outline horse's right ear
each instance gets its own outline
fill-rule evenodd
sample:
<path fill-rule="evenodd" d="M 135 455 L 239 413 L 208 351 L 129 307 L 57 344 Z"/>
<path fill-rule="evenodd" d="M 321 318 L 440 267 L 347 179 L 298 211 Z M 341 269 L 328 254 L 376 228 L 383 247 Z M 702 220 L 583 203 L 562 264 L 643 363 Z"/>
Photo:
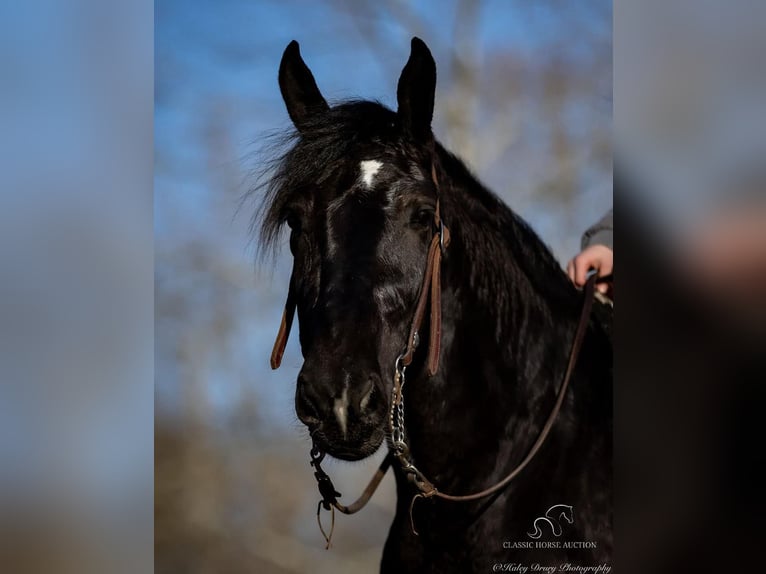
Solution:
<path fill-rule="evenodd" d="M 436 66 L 432 54 L 424 42 L 415 36 L 411 42 L 411 54 L 399 78 L 397 91 L 398 113 L 406 130 L 418 140 L 425 141 L 431 136 L 431 123 L 433 114 L 436 83 Z"/>
<path fill-rule="evenodd" d="M 289 116 L 298 130 L 302 131 L 310 117 L 318 113 L 322 113 L 329 110 L 329 106 L 321 94 L 311 72 L 301 57 L 298 41 L 292 40 L 286 48 L 282 57 L 279 70 L 279 84 L 282 96 L 287 108 Z"/>

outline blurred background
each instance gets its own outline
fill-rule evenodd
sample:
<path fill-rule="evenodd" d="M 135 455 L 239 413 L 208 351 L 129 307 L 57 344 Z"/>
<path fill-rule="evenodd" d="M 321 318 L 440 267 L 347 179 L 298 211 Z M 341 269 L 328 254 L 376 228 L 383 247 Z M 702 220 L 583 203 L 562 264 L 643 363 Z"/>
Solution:
<path fill-rule="evenodd" d="M 396 82 L 409 54 L 411 36 L 421 36 L 433 52 L 438 70 L 434 132 L 443 144 L 464 159 L 476 175 L 534 227 L 563 263 L 579 250 L 580 234 L 612 205 L 612 15 L 610 2 L 584 1 L 322 1 L 158 0 L 155 4 L 155 338 L 155 556 L 157 573 L 232 572 L 376 572 L 394 508 L 393 480 L 389 475 L 369 506 L 353 517 L 338 516 L 332 550 L 326 551 L 315 518 L 318 495 L 308 462 L 309 440 L 293 409 L 294 382 L 302 359 L 293 336 L 280 371 L 269 371 L 268 358 L 282 311 L 290 267 L 286 249 L 274 261 L 258 262 L 249 224 L 257 203 L 240 203 L 266 158 L 258 153 L 268 136 L 291 127 L 278 90 L 277 71 L 283 49 L 295 38 L 327 101 L 356 97 L 376 99 L 395 109 Z M 335 462 L 326 467 L 347 502 L 358 496 L 380 459 L 381 453 L 374 460 L 355 464 Z"/>
<path fill-rule="evenodd" d="M 153 352 L 152 131 L 153 10 L 151 1 L 115 2 L 32 0 L 22 3 L 0 2 L 0 339 L 0 573 L 135 573 L 151 571 L 152 469 Z"/>

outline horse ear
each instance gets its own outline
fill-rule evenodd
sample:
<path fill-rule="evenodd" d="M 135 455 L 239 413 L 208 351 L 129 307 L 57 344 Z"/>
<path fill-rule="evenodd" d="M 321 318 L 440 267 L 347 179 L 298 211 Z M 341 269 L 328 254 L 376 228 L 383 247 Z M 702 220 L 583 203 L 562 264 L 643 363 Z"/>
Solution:
<path fill-rule="evenodd" d="M 329 110 L 329 106 L 321 94 L 311 72 L 301 57 L 298 41 L 292 40 L 286 48 L 282 57 L 279 70 L 279 84 L 282 96 L 287 108 L 288 114 L 296 127 L 300 132 L 304 127 L 311 116 Z"/>
<path fill-rule="evenodd" d="M 411 42 L 411 55 L 400 76 L 397 89 L 398 113 L 405 127 L 415 139 L 427 140 L 431 133 L 431 123 L 433 114 L 436 83 L 436 64 L 425 42 L 414 36 Z"/>

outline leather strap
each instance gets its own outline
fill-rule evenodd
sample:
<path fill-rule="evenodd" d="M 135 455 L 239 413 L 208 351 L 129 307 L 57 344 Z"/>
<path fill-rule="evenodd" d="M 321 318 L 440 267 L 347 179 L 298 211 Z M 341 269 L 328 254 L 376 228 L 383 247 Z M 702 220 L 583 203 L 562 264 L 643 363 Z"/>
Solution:
<path fill-rule="evenodd" d="M 330 549 L 335 522 L 334 509 L 344 514 L 349 515 L 357 513 L 367 504 L 379 485 L 393 461 L 393 454 L 389 452 L 381 463 L 365 489 L 355 502 L 347 506 L 340 503 L 336 498 L 342 495 L 337 492 L 330 478 L 321 467 L 321 462 L 325 456 L 315 446 L 311 452 L 312 459 L 311 464 L 315 469 L 315 476 L 322 499 L 317 506 L 317 521 L 320 529 L 326 541 L 326 549 Z M 321 509 L 331 510 L 331 524 L 329 533 L 325 531 L 321 519 Z"/>
<path fill-rule="evenodd" d="M 350 515 L 356 513 L 366 505 L 376 490 L 394 459 L 392 454 L 388 453 L 381 463 L 365 489 L 355 502 L 347 506 L 342 505 L 335 499 L 332 503 L 334 507 L 344 514 Z"/>
<path fill-rule="evenodd" d="M 402 365 L 406 367 L 412 363 L 415 351 L 419 341 L 419 330 L 421 329 L 429 299 L 431 303 L 429 345 L 429 350 L 427 362 L 427 370 L 428 376 L 433 376 L 438 371 L 441 336 L 441 285 L 440 280 L 441 272 L 442 242 L 445 246 L 449 243 L 448 232 L 445 227 L 441 232 L 447 236 L 443 239 L 438 233 L 432 238 L 428 253 L 426 266 L 418 300 L 409 333 L 407 346 L 401 360 Z"/>
<path fill-rule="evenodd" d="M 270 365 L 272 370 L 276 370 L 280 367 L 293 322 L 296 306 L 294 290 L 294 268 L 290 278 L 287 298 L 280 325 L 270 358 Z"/>
<path fill-rule="evenodd" d="M 434 221 L 435 233 L 431 240 L 427 257 L 427 261 L 419 296 L 409 333 L 406 350 L 402 355 L 401 364 L 405 367 L 409 366 L 412 362 L 415 350 L 419 342 L 419 333 L 425 316 L 425 312 L 430 296 L 430 318 L 429 351 L 427 361 L 427 373 L 429 377 L 435 375 L 438 370 L 441 342 L 441 261 L 444 250 L 450 245 L 450 233 L 441 218 L 438 194 L 434 215 Z M 438 193 L 439 187 L 434 163 L 432 166 L 432 179 Z"/>

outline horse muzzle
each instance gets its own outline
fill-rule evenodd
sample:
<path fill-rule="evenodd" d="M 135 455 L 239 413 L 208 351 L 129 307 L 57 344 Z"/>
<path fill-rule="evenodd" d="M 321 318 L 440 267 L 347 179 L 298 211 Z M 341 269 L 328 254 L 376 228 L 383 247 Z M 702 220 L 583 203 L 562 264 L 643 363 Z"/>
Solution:
<path fill-rule="evenodd" d="M 358 460 L 374 454 L 385 437 L 386 403 L 379 375 L 366 374 L 355 377 L 345 371 L 341 380 L 313 373 L 304 366 L 298 377 L 295 402 L 297 416 L 309 429 L 315 444 L 333 457 L 348 460 Z"/>

